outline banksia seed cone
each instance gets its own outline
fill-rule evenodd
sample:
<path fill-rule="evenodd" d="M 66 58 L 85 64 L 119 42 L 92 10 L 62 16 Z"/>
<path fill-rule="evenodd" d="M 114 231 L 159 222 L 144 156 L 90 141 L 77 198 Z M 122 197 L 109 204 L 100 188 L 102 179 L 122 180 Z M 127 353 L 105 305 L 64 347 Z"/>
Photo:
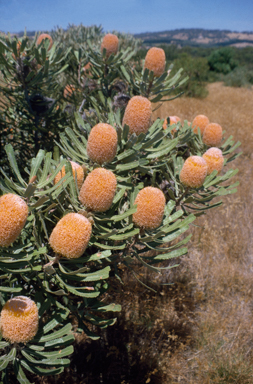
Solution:
<path fill-rule="evenodd" d="M 134 204 L 137 204 L 137 211 L 133 215 L 133 222 L 140 227 L 150 229 L 154 229 L 158 227 L 161 223 L 163 218 L 166 201 L 165 197 L 163 193 L 160 189 L 153 187 L 146 187 L 140 191 L 137 196 L 135 200 Z"/>
<path fill-rule="evenodd" d="M 209 175 L 215 170 L 219 171 L 218 172 L 218 174 L 222 170 L 224 162 L 224 158 L 222 152 L 219 148 L 213 147 L 211 147 L 204 153 L 202 157 L 204 158 L 206 162 L 208 167 L 207 174 Z"/>
<path fill-rule="evenodd" d="M 101 165 L 106 162 L 111 162 L 114 158 L 116 154 L 117 150 L 117 145 L 118 139 L 116 130 L 112 126 L 108 124 L 103 123 L 99 123 L 92 128 L 88 138 L 87 147 L 87 153 L 89 157 L 92 161 L 97 163 Z"/>
<path fill-rule="evenodd" d="M 90 172 L 84 182 L 80 191 L 79 198 L 82 204 L 86 206 L 89 209 L 96 212 L 103 212 L 107 211 L 110 207 L 112 203 L 116 191 L 117 181 L 115 175 L 110 171 L 103 168 L 97 168 Z"/>
<path fill-rule="evenodd" d="M 202 136 L 205 128 L 209 123 L 209 118 L 204 115 L 197 115 L 194 119 L 192 123 L 193 130 L 197 135 L 198 131 L 198 127 L 200 130 Z"/>
<path fill-rule="evenodd" d="M 151 103 L 147 98 L 140 96 L 135 96 L 130 99 L 127 105 L 124 115 L 122 125 L 124 126 L 125 124 L 129 126 L 129 130 L 130 134 L 136 133 L 137 136 L 141 133 L 146 133 L 150 127 L 151 121 L 152 110 Z"/>
<path fill-rule="evenodd" d="M 78 164 L 76 162 L 70 161 L 72 168 L 72 173 L 75 180 L 76 177 L 78 188 L 80 189 L 83 183 L 84 179 L 84 172 L 82 167 Z M 65 165 L 61 170 L 56 176 L 54 180 L 54 184 L 57 184 L 60 180 L 62 178 L 65 176 Z"/>
<path fill-rule="evenodd" d="M 17 296 L 7 301 L 3 308 L 1 312 L 0 323 L 0 330 L 3 337 L 11 343 L 25 343 L 33 339 L 36 334 L 38 330 L 39 317 L 38 313 L 38 309 L 34 301 L 27 297 L 23 296 Z"/>
<path fill-rule="evenodd" d="M 53 40 L 51 36 L 48 34 L 44 33 L 40 35 L 37 40 L 36 43 L 37 46 L 40 45 L 43 40 L 49 39 L 50 43 L 48 49 L 49 50 L 51 49 L 53 44 Z"/>
<path fill-rule="evenodd" d="M 118 50 L 119 41 L 117 36 L 109 33 L 105 35 L 102 41 L 101 48 L 101 52 L 103 52 L 104 47 L 106 50 L 106 58 L 108 58 L 111 54 L 115 54 L 119 51 Z"/>
<path fill-rule="evenodd" d="M 191 157 L 187 158 L 180 173 L 180 179 L 183 184 L 188 187 L 194 188 L 198 188 L 202 186 L 207 175 L 207 165 L 206 160 L 199 156 L 189 156 Z"/>
<path fill-rule="evenodd" d="M 75 86 L 73 85 L 67 85 L 64 90 L 64 93 L 63 94 L 65 98 L 67 98 L 71 96 L 75 90 Z"/>
<path fill-rule="evenodd" d="M 24 200 L 20 197 L 11 193 L 3 195 L 0 199 L 0 246 L 7 247 L 15 241 L 20 234 L 26 222 L 28 214 L 28 207 Z"/>
<path fill-rule="evenodd" d="M 60 254 L 60 255 L 69 259 L 78 258 L 83 254 L 88 245 L 91 235 L 92 231 L 92 227 L 90 222 L 87 218 L 80 214 L 76 213 L 69 213 L 62 218 L 57 224 L 53 230 L 49 239 L 50 246 L 51 246 L 55 253 Z"/>
<path fill-rule="evenodd" d="M 222 128 L 219 124 L 215 123 L 210 123 L 205 127 L 203 135 L 203 143 L 211 147 L 217 147 L 221 144 L 222 136 Z"/>
<path fill-rule="evenodd" d="M 162 75 L 164 73 L 166 61 L 165 53 L 163 49 L 155 47 L 154 47 L 150 49 L 149 49 L 146 55 L 144 65 L 144 69 L 146 68 L 154 72 L 154 76 L 158 77 Z"/>

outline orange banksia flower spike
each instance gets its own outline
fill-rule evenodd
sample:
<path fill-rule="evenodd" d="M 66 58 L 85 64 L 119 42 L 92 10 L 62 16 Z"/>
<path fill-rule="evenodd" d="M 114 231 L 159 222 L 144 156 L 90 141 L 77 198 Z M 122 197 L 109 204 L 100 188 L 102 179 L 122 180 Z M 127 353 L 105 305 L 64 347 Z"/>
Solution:
<path fill-rule="evenodd" d="M 7 247 L 13 243 L 17 238 L 20 234 L 26 222 L 28 214 L 28 207 L 25 201 L 20 197 L 11 193 L 3 195 L 0 199 L 0 246 Z"/>
<path fill-rule="evenodd" d="M 137 136 L 141 133 L 146 133 L 151 125 L 151 121 L 152 109 L 151 102 L 146 98 L 142 96 L 133 96 L 129 101 L 126 108 L 123 119 L 122 125 L 124 126 L 125 124 L 129 126 L 129 130 L 130 134 L 136 133 Z"/>
<path fill-rule="evenodd" d="M 165 197 L 163 193 L 160 189 L 153 187 L 146 187 L 140 191 L 137 196 L 135 200 L 134 204 L 137 204 L 137 211 L 133 215 L 133 222 L 140 227 L 148 229 L 154 229 L 158 227 L 161 223 L 163 218 L 166 201 Z"/>
<path fill-rule="evenodd" d="M 48 49 L 49 50 L 51 49 L 53 44 L 53 40 L 51 36 L 48 34 L 44 33 L 40 35 L 39 36 L 36 42 L 36 44 L 37 46 L 41 44 L 42 41 L 48 39 L 50 42 Z"/>
<path fill-rule="evenodd" d="M 92 227 L 90 222 L 87 218 L 80 214 L 76 213 L 69 213 L 62 218 L 57 224 L 53 230 L 49 239 L 50 246 L 51 246 L 55 253 L 60 254 L 60 255 L 69 259 L 78 258 L 83 254 L 88 245 L 91 235 L 92 231 Z"/>
<path fill-rule="evenodd" d="M 117 181 L 115 175 L 110 171 L 103 168 L 97 168 L 90 172 L 84 182 L 80 191 L 79 198 L 82 204 L 86 206 L 89 209 L 95 212 L 103 212 L 107 211 L 110 207 L 113 201 L 115 194 L 117 185 Z"/>
<path fill-rule="evenodd" d="M 153 71 L 154 72 L 154 76 L 157 77 L 161 76 L 164 72 L 165 69 L 166 59 L 165 53 L 163 49 L 155 47 L 151 47 L 148 51 L 146 55 L 144 65 L 144 69 L 149 69 L 149 71 Z"/>
<path fill-rule="evenodd" d="M 34 338 L 38 330 L 39 317 L 38 313 L 38 309 L 34 301 L 27 297 L 23 296 L 17 296 L 7 301 L 3 308 L 1 312 L 0 319 L 0 330 L 3 338 L 7 340 L 11 343 L 26 343 Z"/>
<path fill-rule="evenodd" d="M 67 85 L 64 89 L 64 90 L 63 94 L 65 98 L 71 97 L 70 96 L 74 93 L 72 92 L 75 92 L 75 86 L 73 85 Z"/>
<path fill-rule="evenodd" d="M 198 156 L 189 156 L 191 157 L 187 158 L 183 166 L 179 176 L 180 177 L 180 181 L 187 187 L 194 188 L 198 188 L 202 186 L 207 175 L 207 171 L 208 167 L 206 161 L 202 157 Z"/>
<path fill-rule="evenodd" d="M 170 125 L 176 124 L 182 120 L 177 116 L 169 116 L 170 120 Z M 165 119 L 163 125 L 163 129 L 166 129 L 168 125 L 167 119 Z M 173 128 L 172 133 L 176 132 L 175 131 Z"/>
<path fill-rule="evenodd" d="M 197 115 L 194 119 L 192 123 L 193 130 L 197 135 L 198 131 L 198 127 L 200 130 L 202 136 L 204 131 L 204 130 L 207 125 L 209 124 L 209 120 L 207 116 L 203 115 Z"/>
<path fill-rule="evenodd" d="M 203 135 L 203 143 L 211 147 L 219 147 L 221 143 L 222 139 L 222 128 L 219 124 L 215 123 L 210 123 L 205 127 Z"/>
<path fill-rule="evenodd" d="M 75 180 L 76 177 L 78 188 L 80 189 L 83 183 L 84 179 L 84 172 L 82 166 L 81 166 L 75 162 L 71 161 L 70 161 L 72 168 L 72 173 Z M 61 170 L 56 176 L 54 180 L 54 184 L 57 184 L 60 180 L 62 178 L 65 176 L 65 165 Z"/>
<path fill-rule="evenodd" d="M 223 167 L 224 162 L 224 158 L 222 152 L 219 148 L 213 147 L 211 147 L 204 153 L 202 157 L 204 158 L 207 164 L 208 168 L 207 174 L 209 175 L 210 174 L 215 170 L 217 170 L 219 174 L 220 173 Z"/>
<path fill-rule="evenodd" d="M 87 147 L 87 153 L 89 157 L 92 161 L 97 163 L 101 165 L 106 162 L 111 162 L 114 158 L 116 154 L 117 150 L 118 136 L 115 128 L 108 124 L 103 123 L 99 123 L 92 128 L 88 138 Z"/>
<path fill-rule="evenodd" d="M 102 41 L 101 48 L 101 52 L 103 52 L 104 47 L 106 50 L 106 58 L 108 58 L 111 54 L 115 54 L 119 51 L 118 50 L 119 41 L 117 36 L 109 33 L 105 35 Z"/>

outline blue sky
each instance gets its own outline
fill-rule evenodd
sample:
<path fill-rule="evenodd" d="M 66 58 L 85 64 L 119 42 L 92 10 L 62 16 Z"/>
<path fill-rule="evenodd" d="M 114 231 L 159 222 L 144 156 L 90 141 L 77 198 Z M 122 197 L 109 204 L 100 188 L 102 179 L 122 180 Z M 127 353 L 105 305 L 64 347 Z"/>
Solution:
<path fill-rule="evenodd" d="M 0 30 L 6 32 L 16 32 L 23 31 L 25 27 L 30 31 L 34 30 L 41 31 L 49 31 L 58 26 L 65 28 L 70 24 L 82 24 L 86 26 L 94 25 L 101 25 L 106 33 L 115 30 L 128 33 L 135 33 L 161 31 L 182 28 L 227 29 L 234 31 L 253 31 L 253 0 L 147 0 L 49 0 L 0 0 Z"/>

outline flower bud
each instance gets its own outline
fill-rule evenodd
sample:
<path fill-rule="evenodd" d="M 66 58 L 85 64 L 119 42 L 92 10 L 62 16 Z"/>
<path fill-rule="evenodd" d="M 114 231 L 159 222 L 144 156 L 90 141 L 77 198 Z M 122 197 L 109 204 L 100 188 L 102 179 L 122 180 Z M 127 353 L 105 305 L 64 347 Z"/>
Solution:
<path fill-rule="evenodd" d="M 194 119 L 192 123 L 193 131 L 193 132 L 197 134 L 198 132 L 198 127 L 200 130 L 202 136 L 205 128 L 209 123 L 209 118 L 204 115 L 197 115 Z"/>
<path fill-rule="evenodd" d="M 140 96 L 135 96 L 130 99 L 127 105 L 124 115 L 122 125 L 124 126 L 125 124 L 129 126 L 129 130 L 130 134 L 136 133 L 137 136 L 141 133 L 146 133 L 150 127 L 151 121 L 152 110 L 151 103 L 147 98 Z"/>
<path fill-rule="evenodd" d="M 16 296 L 6 302 L 1 312 L 0 321 L 0 330 L 3 338 L 7 340 L 11 343 L 25 343 L 33 339 L 36 334 L 38 330 L 39 317 L 38 313 L 38 309 L 34 301 L 27 297 L 23 296 Z"/>
<path fill-rule="evenodd" d="M 185 186 L 193 188 L 198 188 L 202 186 L 207 175 L 207 165 L 206 160 L 199 156 L 189 156 L 191 157 L 187 158 L 183 166 L 179 176 L 181 181 Z"/>
<path fill-rule="evenodd" d="M 111 162 L 114 158 L 116 154 L 117 150 L 117 146 L 118 140 L 116 129 L 111 126 L 111 125 L 103 123 L 99 123 L 92 128 L 88 138 L 87 147 L 87 153 L 89 157 L 92 161 L 97 163 L 101 165 L 106 162 Z"/>
<path fill-rule="evenodd" d="M 160 189 L 153 187 L 146 187 L 140 191 L 137 196 L 135 200 L 134 204 L 137 204 L 137 211 L 133 215 L 133 222 L 140 227 L 148 229 L 154 229 L 158 227 L 161 223 L 163 218 L 166 201 L 165 197 L 163 193 Z"/>
<path fill-rule="evenodd" d="M 42 41 L 48 39 L 50 42 L 48 49 L 49 50 L 51 49 L 53 44 L 53 40 L 51 36 L 48 34 L 44 33 L 40 35 L 37 40 L 36 43 L 37 46 L 41 44 Z"/>
<path fill-rule="evenodd" d="M 84 172 L 82 166 L 81 166 L 75 162 L 71 161 L 70 161 L 72 168 L 72 172 L 74 180 L 76 177 L 77 181 L 78 189 L 80 190 L 84 180 Z M 60 179 L 64 177 L 66 172 L 65 167 L 64 165 L 63 167 L 59 173 L 56 176 L 54 180 L 54 184 L 57 184 L 60 180 Z"/>
<path fill-rule="evenodd" d="M 109 33 L 105 35 L 102 41 L 101 48 L 101 52 L 103 52 L 104 47 L 106 50 L 106 58 L 108 58 L 111 54 L 115 54 L 119 51 L 118 50 L 119 41 L 117 36 Z"/>
<path fill-rule="evenodd" d="M 153 71 L 155 77 L 159 77 L 160 76 L 164 73 L 166 61 L 165 53 L 163 49 L 155 47 L 151 47 L 148 51 L 146 55 L 144 65 L 144 69 L 149 69 L 149 71 Z"/>
<path fill-rule="evenodd" d="M 69 259 L 78 258 L 83 254 L 88 245 L 91 235 L 92 231 L 92 227 L 90 222 L 87 218 L 80 214 L 76 213 L 69 213 L 59 220 L 59 221 L 53 230 L 49 239 L 50 246 L 51 246 L 55 253 L 60 254 L 60 255 Z"/>
<path fill-rule="evenodd" d="M 0 199 L 0 246 L 7 247 L 13 243 L 17 238 L 20 234 L 26 222 L 28 214 L 28 207 L 25 201 L 20 197 L 11 193 L 3 195 Z"/>
<path fill-rule="evenodd" d="M 117 181 L 115 175 L 110 171 L 103 168 L 97 168 L 90 172 L 84 182 L 80 191 L 79 198 L 82 204 L 86 206 L 89 209 L 96 212 L 103 212 L 107 211 L 110 207 L 113 201 L 114 196 L 116 191 Z"/>
<path fill-rule="evenodd" d="M 202 157 L 204 158 L 207 164 L 208 168 L 207 173 L 208 175 L 212 173 L 215 170 L 217 170 L 219 174 L 220 173 L 223 167 L 224 162 L 224 158 L 222 152 L 219 148 L 213 147 L 211 147 L 204 153 Z"/>
<path fill-rule="evenodd" d="M 222 127 L 218 124 L 214 123 L 210 123 L 205 127 L 203 135 L 203 143 L 211 147 L 219 147 L 220 143 L 221 145 L 222 135 Z"/>

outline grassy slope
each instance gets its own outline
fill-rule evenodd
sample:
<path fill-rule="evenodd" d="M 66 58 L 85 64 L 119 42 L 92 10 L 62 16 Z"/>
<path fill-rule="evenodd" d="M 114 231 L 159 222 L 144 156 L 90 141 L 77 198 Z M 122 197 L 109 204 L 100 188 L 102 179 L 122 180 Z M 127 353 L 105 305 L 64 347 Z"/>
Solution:
<path fill-rule="evenodd" d="M 189 254 L 181 259 L 180 266 L 160 276 L 141 270 L 141 279 L 157 290 L 156 294 L 147 289 L 136 281 L 130 272 L 123 272 L 124 286 L 116 283 L 110 297 L 122 304 L 123 309 L 115 325 L 102 332 L 100 341 L 92 341 L 81 335 L 77 336 L 75 350 L 71 365 L 59 378 L 36 378 L 35 383 L 130 384 L 207 384 L 216 383 L 253 384 L 253 317 L 252 313 L 253 281 L 252 276 L 253 258 L 252 245 L 253 211 L 252 192 L 253 188 L 252 161 L 253 135 L 252 124 L 253 118 L 252 103 L 253 91 L 226 87 L 218 83 L 209 85 L 209 96 L 203 100 L 181 98 L 165 104 L 154 114 L 159 116 L 177 115 L 190 121 L 198 114 L 206 114 L 212 122 L 217 122 L 227 131 L 226 137 L 231 134 L 242 143 L 241 149 L 245 152 L 232 167 L 238 167 L 240 171 L 236 178 L 241 184 L 236 194 L 226 198 L 223 206 L 219 209 L 211 211 L 197 221 L 198 227 L 192 227 L 193 236 L 189 248 Z M 169 283 L 174 285 L 160 286 Z"/>

